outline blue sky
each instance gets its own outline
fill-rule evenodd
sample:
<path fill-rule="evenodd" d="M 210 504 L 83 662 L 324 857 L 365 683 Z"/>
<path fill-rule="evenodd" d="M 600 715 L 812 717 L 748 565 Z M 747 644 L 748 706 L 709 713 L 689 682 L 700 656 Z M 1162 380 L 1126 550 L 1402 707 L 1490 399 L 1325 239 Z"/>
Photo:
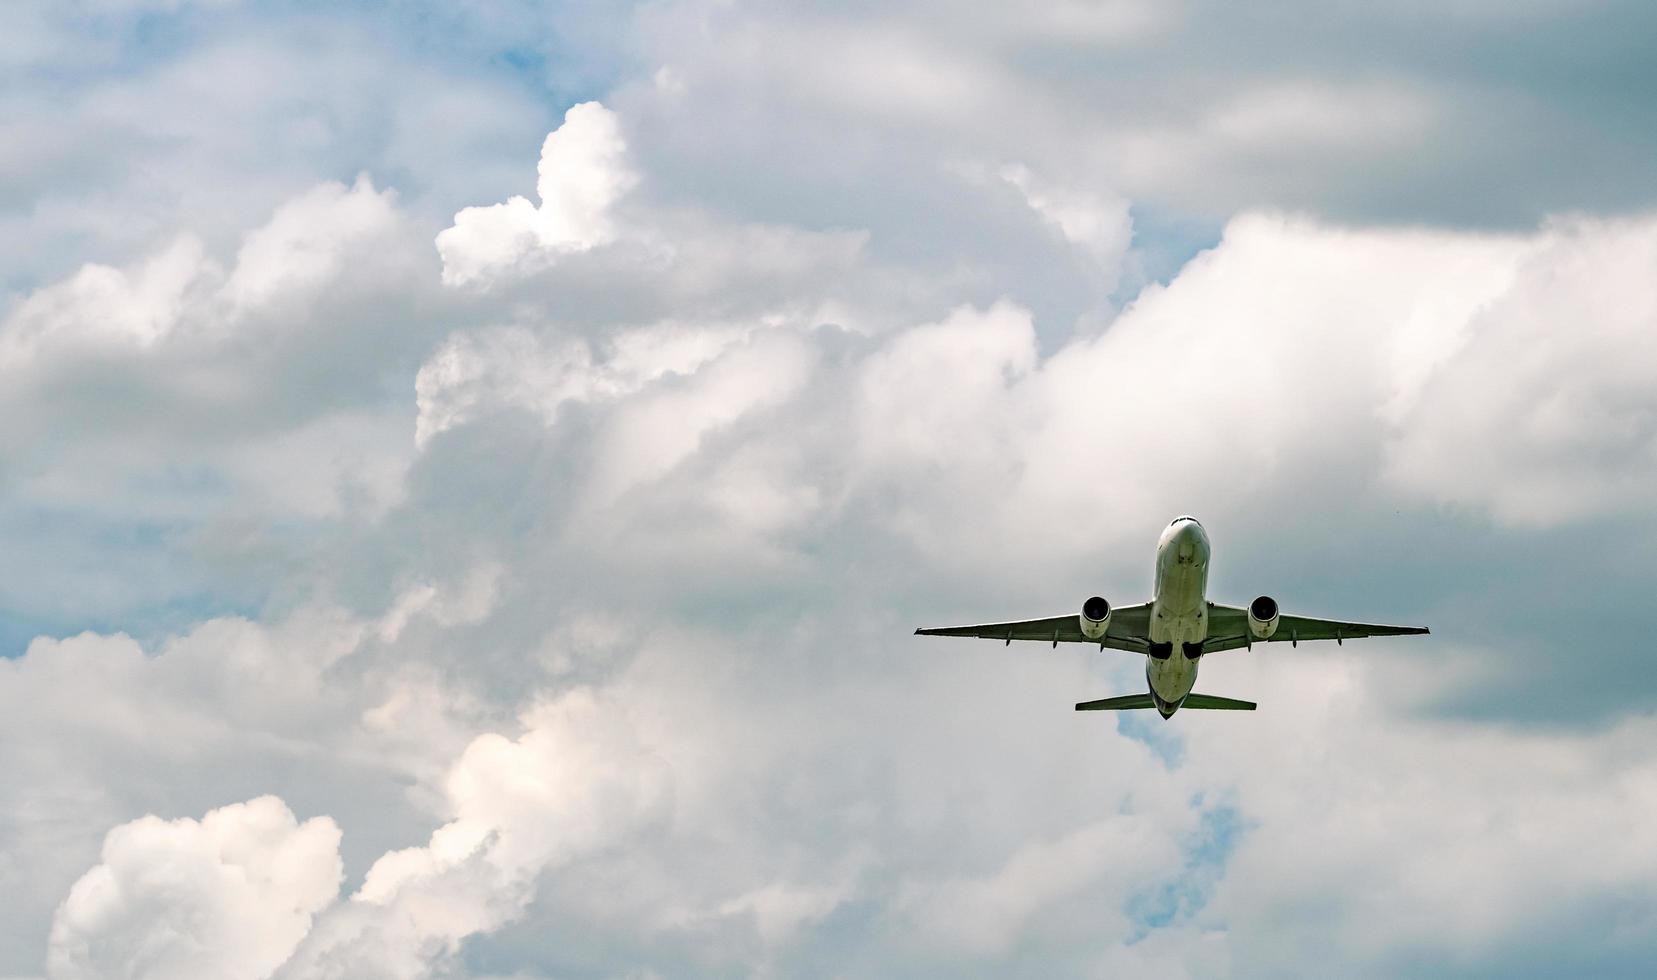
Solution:
<path fill-rule="evenodd" d="M 1644 622 L 1657 588 L 1651 487 L 1657 482 L 1657 222 L 1649 10 L 1640 4 L 1480 3 L 1353 8 L 1105 1 L 995 5 L 250 3 L 233 0 L 92 0 L 14 5 L 0 16 L 0 761 L 0 977 L 514 978 L 661 976 L 1642 976 L 1654 956 L 1657 681 Z M 914 626 L 1060 614 L 1090 595 L 1144 601 L 1156 533 L 1177 513 L 1199 514 L 1215 542 L 1214 599 L 1271 594 L 1293 613 L 1431 624 L 1433 637 L 1230 653 L 1205 663 L 1199 690 L 1260 701 L 1253 716 L 1078 717 L 1073 702 L 1141 689 L 1142 664 L 1117 653 L 915 639 Z"/>

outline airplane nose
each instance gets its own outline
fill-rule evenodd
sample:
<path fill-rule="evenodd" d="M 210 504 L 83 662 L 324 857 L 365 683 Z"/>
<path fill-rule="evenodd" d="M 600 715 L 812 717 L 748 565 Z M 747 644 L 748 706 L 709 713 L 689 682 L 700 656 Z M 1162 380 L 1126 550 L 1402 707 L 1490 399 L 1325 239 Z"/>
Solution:
<path fill-rule="evenodd" d="M 1206 538 L 1201 528 L 1194 522 L 1187 522 L 1176 531 L 1176 554 L 1180 563 L 1185 564 L 1206 562 Z"/>

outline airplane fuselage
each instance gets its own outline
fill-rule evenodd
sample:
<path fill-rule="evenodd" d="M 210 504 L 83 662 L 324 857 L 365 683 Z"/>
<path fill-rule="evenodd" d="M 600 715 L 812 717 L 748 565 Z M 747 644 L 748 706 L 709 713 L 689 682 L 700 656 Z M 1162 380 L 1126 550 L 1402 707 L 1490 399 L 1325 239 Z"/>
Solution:
<path fill-rule="evenodd" d="M 1159 712 L 1166 718 L 1173 713 L 1194 687 L 1203 646 L 1208 634 L 1208 609 L 1206 589 L 1211 544 L 1201 526 L 1194 518 L 1180 517 L 1162 533 L 1157 549 L 1154 595 L 1149 623 L 1150 654 L 1146 663 L 1147 682 Z"/>

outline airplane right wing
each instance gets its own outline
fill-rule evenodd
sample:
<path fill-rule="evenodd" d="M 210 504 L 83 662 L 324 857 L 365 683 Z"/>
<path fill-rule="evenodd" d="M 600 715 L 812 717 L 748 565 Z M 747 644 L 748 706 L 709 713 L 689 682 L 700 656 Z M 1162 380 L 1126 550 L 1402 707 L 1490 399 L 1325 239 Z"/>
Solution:
<path fill-rule="evenodd" d="M 1000 640 L 1008 644 L 1015 639 L 1050 642 L 1055 646 L 1060 642 L 1097 643 L 1101 646 L 1144 654 L 1148 646 L 1149 602 L 1112 610 L 1105 634 L 1101 639 L 1091 639 L 1082 634 L 1077 614 L 1033 620 L 954 627 L 916 629 L 916 635 L 971 637 Z"/>

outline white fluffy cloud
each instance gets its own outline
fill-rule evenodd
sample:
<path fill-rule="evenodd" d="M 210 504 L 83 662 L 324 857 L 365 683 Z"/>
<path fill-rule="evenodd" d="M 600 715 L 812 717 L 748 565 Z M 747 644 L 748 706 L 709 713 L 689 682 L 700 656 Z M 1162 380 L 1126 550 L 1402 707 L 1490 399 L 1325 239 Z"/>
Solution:
<path fill-rule="evenodd" d="M 4 361 L 15 368 L 46 348 L 75 345 L 150 346 L 170 336 L 179 325 L 187 293 L 202 286 L 202 280 L 217 271 L 207 261 L 200 242 L 186 236 L 149 258 L 126 270 L 89 263 L 67 281 L 44 288 L 28 297 L 8 318 L 3 335 Z"/>
<path fill-rule="evenodd" d="M 1132 230 L 1128 204 L 1125 200 L 1106 197 L 1096 191 L 1052 186 L 1041 181 L 1023 164 L 1008 164 L 1000 170 L 1001 178 L 1020 192 L 1030 207 L 1059 230 L 1066 240 L 1088 251 L 1102 269 L 1113 272 L 1119 267 L 1130 246 Z"/>
<path fill-rule="evenodd" d="M 638 181 L 626 158 L 626 148 L 616 116 L 597 102 L 586 102 L 569 108 L 562 126 L 546 137 L 538 167 L 538 206 L 519 195 L 494 206 L 465 208 L 455 215 L 454 225 L 437 237 L 437 247 L 444 260 L 444 282 L 459 286 L 501 275 L 523 262 L 543 264 L 566 252 L 587 250 L 612 240 L 614 231 L 611 208 Z"/>
<path fill-rule="evenodd" d="M 406 651 L 432 630 L 463 629 L 488 611 L 495 572 L 486 568 L 452 578 L 437 576 L 413 585 L 380 616 L 361 618 L 337 609 L 303 609 L 259 624 L 237 616 L 212 619 L 148 649 L 125 635 L 38 639 L 22 657 L 0 661 L 0 707 L 19 736 L 0 743 L 0 764 L 16 778 L 0 790 L 0 888 L 9 896 L 52 895 L 51 902 L 7 904 L 17 931 L 0 944 L 0 955 L 16 961 L 22 935 L 36 958 L 53 909 L 95 859 L 102 831 L 142 813 L 203 812 L 228 800 L 274 792 L 303 812 L 324 809 L 346 829 L 345 856 L 377 853 L 412 833 L 429 833 L 447 769 L 491 712 L 480 710 L 463 689 L 441 683 L 428 663 L 399 662 L 369 671 L 392 635 Z M 109 922 L 66 934 L 79 970 L 117 970 L 151 918 L 164 925 L 173 914 L 164 853 L 154 876 L 146 870 L 148 842 L 207 841 L 242 826 L 276 827 L 269 799 L 246 811 L 232 808 L 202 826 L 149 820 L 112 839 L 98 882 L 136 862 L 122 894 L 155 885 L 144 901 L 114 907 L 73 923 Z M 176 895 L 202 912 L 228 894 L 237 923 L 257 897 L 210 890 Z M 91 883 L 84 897 L 67 907 L 91 915 L 107 893 Z M 187 957 L 194 938 L 184 929 L 174 954 Z M 330 891 L 338 889 L 338 855 Z"/>
<path fill-rule="evenodd" d="M 48 967 L 53 978 L 220 976 L 227 978 L 424 977 L 455 954 L 461 940 L 513 920 L 533 897 L 541 875 L 586 854 L 621 844 L 664 815 L 672 780 L 662 761 L 638 743 L 626 706 L 585 690 L 531 708 L 523 719 L 525 733 L 514 740 L 491 734 L 473 739 L 447 777 L 447 801 L 457 815 L 423 846 L 387 852 L 374 863 L 356 894 L 340 900 L 340 830 L 325 816 L 299 824 L 281 800 L 270 796 L 210 811 L 202 820 L 143 818 L 110 831 L 99 864 L 77 881 L 54 919 Z"/>
<path fill-rule="evenodd" d="M 150 980 L 207 975 L 230 980 L 262 980 L 287 958 L 311 926 L 312 917 L 335 897 L 342 874 L 338 827 L 325 816 L 300 822 L 280 800 L 267 796 L 210 811 L 201 820 L 145 818 L 113 829 L 105 839 L 101 864 L 77 881 L 53 922 L 48 966 L 54 980 L 101 980 L 118 977 Z"/>
<path fill-rule="evenodd" d="M 419 412 L 414 433 L 420 446 L 437 434 L 487 413 L 511 409 L 531 413 L 549 425 L 556 422 L 559 407 L 567 402 L 622 399 L 661 377 L 689 375 L 765 324 L 684 324 L 668 322 L 620 332 L 605 340 L 606 355 L 595 361 L 591 343 L 575 337 L 545 337 L 520 326 L 453 333 L 423 366 L 414 381 Z"/>
<path fill-rule="evenodd" d="M 1344 215 L 1415 214 L 1438 163 L 1422 159 L 1482 98 L 1386 64 L 1356 81 L 1296 54 L 1266 76 L 1233 63 L 1233 15 L 1124 2 L 963 16 L 897 8 L 873 18 L 688 3 L 655 4 L 627 18 L 628 52 L 649 70 L 569 112 L 542 145 L 536 201 L 508 196 L 548 121 L 523 103 L 479 95 L 563 78 L 535 5 L 485 15 L 511 52 L 465 48 L 478 33 L 425 40 L 517 79 L 421 88 L 375 59 L 347 72 L 319 41 L 313 73 L 353 98 L 330 102 L 305 85 L 243 132 L 271 183 L 201 178 L 190 208 L 162 194 L 140 253 L 99 246 L 13 299 L 1 322 L 0 611 L 72 623 L 0 667 L 0 973 L 114 976 L 800 975 L 829 962 L 869 975 L 1274 975 L 1343 972 L 1581 973 L 1651 960 L 1651 717 L 1632 643 L 1596 642 L 1596 673 L 1622 682 L 1536 725 L 1580 671 L 1579 642 L 1639 603 L 1567 575 L 1614 541 L 1645 585 L 1657 365 L 1649 355 L 1657 219 L 1576 217 L 1509 232 L 1352 224 L 1257 206 L 1286 201 Z M 1141 600 L 1154 529 L 1189 509 L 1217 536 L 1216 599 L 1260 588 L 1307 612 L 1429 620 L 1432 641 L 1227 655 L 1205 664 L 1202 690 L 1260 699 L 1253 717 L 1182 714 L 1170 723 L 1074 714 L 1071 701 L 1139 687 L 1138 663 L 1106 653 L 914 640 L 922 621 L 1057 613 L 1090 592 Z M 235 157 L 243 143 L 219 123 L 285 77 L 281 49 L 191 39 L 228 22 L 188 11 L 166 23 L 212 56 L 128 81 L 101 111 L 140 121 L 157 85 L 207 122 L 167 116 L 169 140 Z M 73 172 L 69 120 L 8 142 L 7 173 Z M 1536 203 L 1473 201 L 1506 181 L 1458 184 L 1473 211 L 1529 220 Z M 1145 67 L 1194 35 L 1197 69 L 1164 79 Z M 158 548 L 194 576 L 166 584 L 127 549 Z M 152 143 L 100 140 L 120 160 L 157 160 Z M 1518 185 L 1566 188 L 1510 154 Z M 136 229 L 126 197 L 87 213 Z M 49 197 L 26 226 L 63 229 Z"/>
<path fill-rule="evenodd" d="M 1010 568 L 1049 578 L 1105 545 L 1128 547 L 1190 479 L 1231 483 L 1198 495 L 1220 524 L 1283 493 L 1313 462 L 1390 481 L 1379 492 L 1449 498 L 1465 473 L 1454 466 L 1398 477 L 1394 461 L 1422 431 L 1422 410 L 1484 344 L 1506 349 L 1520 325 L 1493 315 L 1545 283 L 1567 292 L 1582 286 L 1558 272 L 1610 241 L 1646 242 L 1646 224 L 1582 222 L 1523 237 L 1335 229 L 1307 220 L 1253 214 L 1232 222 L 1221 242 L 1165 287 L 1150 288 L 1107 330 L 1041 355 L 1031 314 L 1009 302 L 859 336 L 785 316 L 733 324 L 641 323 L 596 339 L 552 322 L 457 331 L 432 354 L 414 383 L 424 464 L 440 475 L 450 453 L 513 412 L 581 454 L 563 510 L 548 510 L 529 544 L 604 581 L 606 567 L 630 568 L 637 554 L 709 556 L 709 531 L 799 559 L 828 535 L 893 534 L 943 578 Z M 984 717 L 1048 714 L 1054 680 L 1071 689 L 1088 682 L 1074 659 L 1054 659 L 1018 694 L 991 678 L 1010 664 L 992 657 L 965 676 L 974 710 L 932 719 L 940 740 L 900 751 L 887 815 L 862 818 L 866 842 L 774 840 L 762 802 L 735 789 L 749 779 L 840 808 L 856 782 L 787 789 L 789 758 L 825 767 L 849 732 L 791 728 L 785 717 L 744 707 L 716 685 L 689 684 L 658 655 L 561 694 L 554 678 L 582 662 L 565 651 L 517 664 L 522 734 L 458 736 L 456 722 L 485 723 L 440 695 L 434 716 L 451 728 L 431 743 L 389 738 L 425 695 L 377 676 L 389 651 L 488 641 L 493 630 L 520 631 L 527 558 L 506 558 L 439 589 L 406 588 L 379 619 L 340 622 L 328 654 L 296 674 L 279 644 L 257 658 L 223 661 L 224 678 L 282 675 L 305 691 L 337 672 L 366 670 L 367 687 L 343 690 L 320 734 L 380 752 L 375 762 L 423 780 L 427 809 L 450 817 L 421 845 L 391 849 L 372 862 L 358 891 L 323 908 L 278 975 L 421 977 L 461 968 L 467 944 L 579 901 L 563 889 L 612 874 L 637 890 L 585 908 L 599 930 L 629 930 L 688 955 L 770 969 L 839 909 L 862 902 L 913 931 L 891 954 L 934 964 L 970 948 L 995 959 L 1033 942 L 1071 943 L 1091 929 L 1088 957 L 1118 963 L 1145 929 L 1139 904 L 1165 902 L 1169 927 L 1203 934 L 1193 961 L 1176 947 L 1146 947 L 1133 955 L 1197 971 L 1219 953 L 1250 968 L 1283 968 L 1261 946 L 1224 940 L 1226 927 L 1275 912 L 1237 905 L 1228 870 L 1206 885 L 1179 885 L 1211 804 L 1191 800 L 1198 787 L 1251 822 L 1234 859 L 1251 876 L 1271 876 L 1248 857 L 1279 833 L 1313 835 L 1351 860 L 1319 858 L 1280 878 L 1275 903 L 1361 881 L 1427 900 L 1445 885 L 1432 872 L 1463 840 L 1457 827 L 1436 838 L 1416 884 L 1391 879 L 1400 867 L 1380 842 L 1350 838 L 1351 817 L 1297 827 L 1289 766 L 1269 781 L 1196 730 L 1187 760 L 1166 773 L 1146 750 L 1113 733 L 1097 747 L 1115 776 L 1041 820 L 1022 805 L 900 857 L 942 815 L 902 785 L 961 778 L 957 755 L 996 775 L 967 798 L 989 802 L 1005 792 L 1011 758 L 988 747 Z M 1376 930 L 1365 907 L 1323 929 L 1333 960 L 1405 947 L 1468 956 L 1535 918 L 1533 908 L 1486 906 L 1490 914 L 1448 940 L 1403 928 Z M 1340 726 L 1350 755 L 1418 760 L 1417 734 L 1389 735 L 1398 716 L 1372 705 L 1343 715 L 1293 715 L 1294 730 L 1318 738 Z M 1566 743 L 1488 736 L 1487 753 L 1555 751 L 1560 793 L 1592 775 L 1613 734 Z M 1339 704 L 1343 685 L 1369 686 L 1325 671 L 1265 676 L 1281 704 Z M 682 894 L 665 887 L 698 839 L 735 866 Z M 1445 795 L 1430 771 L 1410 797 L 1473 813 L 1516 803 L 1499 793 Z M 902 704 L 962 702 L 949 675 L 905 672 Z M 837 704 L 880 715 L 862 684 L 897 680 L 858 659 Z M 783 710 L 814 718 L 820 686 L 776 679 Z M 1638 306 L 1626 322 L 1597 317 L 1606 350 L 1637 342 Z M 1114 502 L 1113 529 L 1079 538 L 1073 530 L 1102 496 Z M 1552 831 L 1552 818 L 1486 842 L 1493 854 Z M 1022 732 L 1030 752 L 1059 734 L 1060 713 Z M 1586 902 L 1629 881 L 1587 876 L 1572 883 Z M 1177 396 L 1160 427 L 1133 426 L 1133 418 Z M 465 686 L 483 691 L 497 667 L 461 667 Z M 1502 879 L 1462 869 L 1464 889 L 1500 890 Z M 1264 744 L 1292 733 L 1265 725 L 1234 744 Z M 1062 910 L 1080 901 L 1105 910 L 1083 923 Z M 1564 881 L 1565 869 L 1550 863 L 1523 881 Z M 1333 785 L 1329 813 L 1362 794 Z M 35 669 L 59 657 L 45 645 L 24 662 Z M 712 952 L 733 929 L 745 937 L 723 955 Z M 84 939 L 88 957 L 120 946 Z M 1639 360 L 1605 358 L 1639 377 Z M 698 521 L 664 521 L 691 504 Z M 1581 509 L 1550 513 L 1549 520 L 1582 520 Z M 1621 286 L 1603 262 L 1599 287 Z M 178 648 L 197 650 L 220 624 Z M 1638 869 L 1624 852 L 1596 856 Z M 1629 839 L 1614 819 L 1606 839 Z M 710 719 L 734 709 L 734 728 Z M 1600 514 L 1629 505 L 1607 497 Z M 756 731 L 777 743 L 756 751 Z"/>
<path fill-rule="evenodd" d="M 1239 667 L 1236 684 L 1245 692 L 1269 677 L 1272 695 L 1285 709 L 1242 731 L 1193 730 L 1190 763 L 1211 775 L 1249 770 L 1234 783 L 1238 809 L 1249 820 L 1204 919 L 1229 926 L 1233 958 L 1244 973 L 1264 975 L 1303 971 L 1307 956 L 1334 955 L 1352 963 L 1353 975 L 1389 976 L 1407 968 L 1408 959 L 1471 962 L 1498 956 L 1504 944 L 1547 962 L 1548 950 L 1606 914 L 1622 923 L 1599 936 L 1614 956 L 1643 946 L 1634 933 L 1655 914 L 1643 883 L 1657 870 L 1657 838 L 1637 815 L 1650 806 L 1657 787 L 1657 757 L 1623 748 L 1650 740 L 1651 716 L 1632 718 L 1591 734 L 1527 733 L 1459 722 L 1401 721 L 1380 699 L 1382 668 L 1359 661 L 1340 663 L 1300 653 L 1280 665 Z M 1269 752 L 1269 768 L 1251 763 Z"/>
<path fill-rule="evenodd" d="M 671 781 L 661 762 L 636 742 L 626 706 L 579 690 L 533 709 L 524 717 L 525 733 L 515 740 L 490 733 L 470 743 L 448 778 L 448 795 L 457 819 L 435 831 L 427 845 L 388 853 L 377 860 L 354 897 L 330 910 L 279 976 L 295 980 L 362 978 L 417 980 L 451 958 L 467 936 L 494 930 L 517 916 L 534 896 L 539 876 L 600 848 L 621 846 L 663 812 Z"/>
<path fill-rule="evenodd" d="M 1651 395 L 1657 379 L 1657 347 L 1648 340 L 1657 326 L 1657 290 L 1649 273 L 1657 262 L 1657 219 L 1647 217 L 1607 222 L 1563 221 L 1544 229 L 1513 264 L 1511 284 L 1472 313 L 1443 345 L 1415 400 L 1401 408 L 1400 430 L 1390 449 L 1387 474 L 1398 483 L 1448 503 L 1482 508 L 1506 523 L 1546 526 L 1607 512 L 1637 512 L 1650 505 L 1650 488 L 1657 483 L 1657 404 Z"/>
<path fill-rule="evenodd" d="M 592 355 L 592 345 L 576 335 L 522 328 L 457 334 L 420 372 L 421 438 L 503 409 L 527 410 L 555 428 L 558 406 L 575 402 L 606 405 L 589 469 L 580 478 L 598 500 L 686 465 L 708 426 L 780 398 L 763 417 L 790 420 L 787 443 L 811 454 L 811 475 L 773 467 L 766 481 L 778 490 L 802 478 L 807 497 L 829 499 L 904 488 L 884 513 L 892 526 L 921 546 L 955 554 L 1004 555 L 1015 541 L 1040 542 L 1040 555 L 1074 557 L 1099 543 L 1072 531 L 1106 498 L 1124 534 L 1172 508 L 1222 515 L 1252 510 L 1294 474 L 1375 481 L 1381 492 L 1476 507 L 1497 521 L 1545 524 L 1615 513 L 1638 506 L 1641 392 L 1657 379 L 1639 339 L 1653 316 L 1640 271 L 1652 221 L 1581 222 L 1527 236 L 1335 229 L 1308 220 L 1260 214 L 1235 219 L 1216 248 L 1198 257 L 1169 285 L 1144 292 L 1110 327 L 1040 359 L 1031 314 L 1007 302 L 884 335 L 843 373 L 806 368 L 825 339 L 782 339 L 797 332 L 781 321 L 755 343 L 747 330 L 659 324 L 619 334 L 617 348 L 648 341 L 656 362 Z M 1545 379 L 1521 371 L 1570 357 L 1610 423 L 1596 430 L 1581 412 L 1568 416 L 1587 427 L 1551 444 L 1572 449 L 1569 466 L 1540 455 L 1547 447 L 1509 439 L 1473 445 L 1502 424 L 1532 429 L 1521 406 L 1552 391 Z M 1582 337 L 1536 334 L 1551 312 L 1594 301 L 1594 289 L 1628 297 Z M 851 426 L 805 423 L 791 413 L 846 410 Z M 813 400 L 817 386 L 851 382 L 834 410 Z M 1155 427 L 1137 423 L 1147 406 L 1168 406 Z M 973 521 L 980 533 L 962 540 L 947 529 Z M 1596 286 L 1569 278 L 1571 269 L 1594 269 Z M 947 476 L 931 493 L 923 474 Z"/>
<path fill-rule="evenodd" d="M 393 194 L 360 177 L 352 184 L 324 183 L 295 196 L 243 237 L 239 250 L 215 249 L 188 233 L 123 267 L 93 264 L 21 298 L 0 322 L 0 446 L 5 449 L 7 494 L 0 520 L 18 525 L 13 539 L 50 538 L 51 546 L 12 568 L 0 561 L 0 592 L 77 623 L 218 588 L 299 543 L 265 539 L 261 521 L 319 522 L 382 514 L 402 496 L 402 476 L 415 452 L 408 428 L 414 410 L 401 387 L 386 384 L 386 364 L 402 360 L 411 371 L 434 341 L 435 314 L 423 300 L 437 292 L 436 262 Z M 94 543 L 118 525 L 136 524 L 149 528 L 117 557 Z M 204 576 L 182 570 L 178 553 L 188 550 L 218 567 Z M 62 515 L 44 534 L 41 514 Z"/>

